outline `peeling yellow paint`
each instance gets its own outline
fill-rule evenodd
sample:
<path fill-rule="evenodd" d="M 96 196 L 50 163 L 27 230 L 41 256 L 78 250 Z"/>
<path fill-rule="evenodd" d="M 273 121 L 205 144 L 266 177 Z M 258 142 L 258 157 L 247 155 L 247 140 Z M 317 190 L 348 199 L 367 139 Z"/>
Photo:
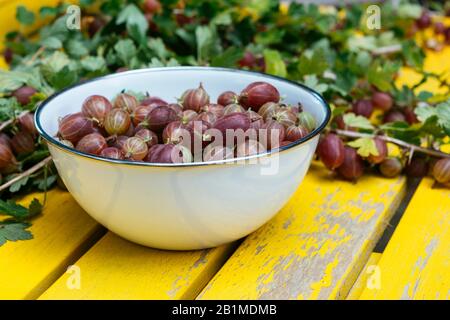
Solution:
<path fill-rule="evenodd" d="M 331 286 L 333 277 L 333 272 L 334 268 L 338 265 L 339 260 L 337 256 L 336 255 L 335 259 L 326 266 L 322 279 L 319 281 L 311 284 L 311 289 L 313 290 L 309 298 L 314 300 L 318 298 L 323 288 L 327 288 Z"/>

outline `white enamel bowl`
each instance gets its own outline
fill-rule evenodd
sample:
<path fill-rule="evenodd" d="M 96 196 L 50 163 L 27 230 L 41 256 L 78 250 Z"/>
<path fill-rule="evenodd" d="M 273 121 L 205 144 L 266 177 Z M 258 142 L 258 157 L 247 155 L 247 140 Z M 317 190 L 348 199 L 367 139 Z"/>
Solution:
<path fill-rule="evenodd" d="M 131 241 L 155 248 L 180 250 L 199 249 L 217 246 L 243 237 L 254 231 L 273 217 L 284 205 L 299 186 L 309 166 L 318 142 L 320 132 L 329 120 L 330 110 L 321 96 L 309 89 L 284 79 L 257 73 L 218 68 L 179 67 L 175 68 L 147 69 L 114 74 L 72 87 L 52 96 L 39 107 L 36 113 L 36 126 L 48 145 L 58 171 L 69 191 L 84 210 L 100 223 L 113 232 Z M 171 102 L 186 89 L 196 87 L 201 81 L 214 102 L 221 92 L 228 90 L 239 92 L 250 83 L 255 81 L 266 81 L 277 87 L 287 103 L 302 103 L 305 110 L 313 114 L 317 121 L 318 126 L 310 135 L 299 141 L 283 148 L 278 152 L 267 153 L 246 160 L 242 158 L 210 163 L 166 164 L 137 163 L 107 159 L 82 153 L 65 146 L 54 138 L 58 129 L 58 119 L 69 113 L 80 112 L 83 99 L 94 94 L 101 94 L 111 99 L 124 89 L 151 93 Z"/>

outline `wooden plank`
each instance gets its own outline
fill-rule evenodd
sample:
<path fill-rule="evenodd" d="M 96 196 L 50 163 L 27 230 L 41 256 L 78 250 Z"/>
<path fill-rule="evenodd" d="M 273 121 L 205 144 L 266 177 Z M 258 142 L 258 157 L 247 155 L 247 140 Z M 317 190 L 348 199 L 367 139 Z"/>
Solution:
<path fill-rule="evenodd" d="M 381 272 L 381 287 L 376 290 L 364 289 L 360 299 L 450 299 L 450 193 L 448 189 L 438 188 L 432 188 L 433 182 L 430 178 L 425 178 L 421 183 L 418 188 L 386 248 L 378 264 Z"/>
<path fill-rule="evenodd" d="M 71 273 L 66 273 L 39 298 L 42 299 L 194 299 L 221 266 L 229 255 L 234 246 L 230 244 L 213 249 L 183 252 L 179 251 L 162 251 L 137 245 L 120 238 L 112 233 L 109 233 L 102 239 L 75 264 L 80 272 L 80 288 L 75 290 L 66 284 L 70 281 Z"/>
<path fill-rule="evenodd" d="M 0 299 L 33 299 L 37 297 L 55 281 L 65 270 L 68 265 L 75 260 L 98 238 L 102 228 L 81 209 L 69 193 L 56 189 L 48 193 L 48 201 L 43 213 L 34 220 L 31 229 L 34 239 L 25 241 L 13 242 L 8 242 L 0 248 Z M 41 194 L 33 194 L 26 197 L 21 203 L 27 204 L 34 197 L 43 198 Z"/>
<path fill-rule="evenodd" d="M 208 285 L 198 298 L 203 299 L 321 299 L 344 298 L 353 284 L 387 223 L 405 192 L 405 178 L 401 177 L 393 180 L 369 175 L 364 176 L 355 184 L 336 179 L 319 164 L 314 162 L 303 183 L 290 201 L 273 220 L 248 237 Z"/>
<path fill-rule="evenodd" d="M 346 299 L 349 300 L 355 300 L 359 298 L 366 287 L 368 287 L 368 281 L 371 281 L 371 277 L 376 277 L 378 281 L 379 276 L 378 271 L 380 269 L 375 269 L 379 260 L 380 260 L 382 254 L 373 252 L 370 256 L 369 259 L 351 289 Z"/>

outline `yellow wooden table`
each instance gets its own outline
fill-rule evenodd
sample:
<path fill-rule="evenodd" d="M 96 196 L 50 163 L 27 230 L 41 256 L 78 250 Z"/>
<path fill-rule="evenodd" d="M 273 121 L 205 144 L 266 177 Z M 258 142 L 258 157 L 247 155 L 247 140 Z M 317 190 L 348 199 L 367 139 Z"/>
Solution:
<path fill-rule="evenodd" d="M 187 252 L 162 251 L 139 246 L 122 239 L 101 227 L 82 210 L 68 193 L 58 190 L 51 191 L 43 214 L 35 220 L 31 229 L 34 235 L 34 240 L 7 243 L 0 248 L 0 299 L 450 299 L 450 191 L 446 189 L 432 188 L 432 179 L 423 179 L 411 199 L 393 235 L 382 252 L 374 252 L 374 248 L 406 194 L 407 182 L 405 177 L 389 179 L 367 174 L 355 184 L 335 179 L 319 163 L 314 163 L 301 186 L 286 206 L 268 223 L 242 241 L 207 250 Z M 446 48 L 443 52 L 428 54 L 426 69 L 432 71 L 450 69 L 450 49 Z M 0 0 L 0 20 L 11 13 L 17 2 Z M 414 75 L 405 69 L 399 81 L 403 83 L 414 83 Z M 43 195 L 31 195 L 23 200 L 24 205 L 34 197 Z M 428 89 L 435 89 L 435 84 L 427 82 Z M 6 30 L 3 25 L 0 34 Z"/>

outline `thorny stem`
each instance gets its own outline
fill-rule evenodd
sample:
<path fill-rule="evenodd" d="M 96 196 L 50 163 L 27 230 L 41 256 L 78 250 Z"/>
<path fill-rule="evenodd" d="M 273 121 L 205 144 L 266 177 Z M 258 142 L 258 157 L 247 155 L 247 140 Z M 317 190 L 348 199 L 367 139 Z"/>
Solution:
<path fill-rule="evenodd" d="M 450 154 L 428 148 L 425 148 L 408 143 L 401 140 L 384 135 L 379 135 L 362 133 L 345 130 L 335 129 L 331 130 L 339 135 L 348 137 L 353 138 L 374 138 L 376 137 L 387 142 L 390 142 L 410 150 L 410 154 L 413 154 L 415 152 L 419 152 L 433 156 L 441 158 L 450 158 Z"/>
<path fill-rule="evenodd" d="M 4 184 L 0 186 L 0 192 L 8 188 L 13 184 L 22 179 L 32 174 L 48 164 L 52 159 L 52 158 L 53 157 L 49 156 L 43 160 L 32 167 L 23 172 L 15 177 Z"/>

